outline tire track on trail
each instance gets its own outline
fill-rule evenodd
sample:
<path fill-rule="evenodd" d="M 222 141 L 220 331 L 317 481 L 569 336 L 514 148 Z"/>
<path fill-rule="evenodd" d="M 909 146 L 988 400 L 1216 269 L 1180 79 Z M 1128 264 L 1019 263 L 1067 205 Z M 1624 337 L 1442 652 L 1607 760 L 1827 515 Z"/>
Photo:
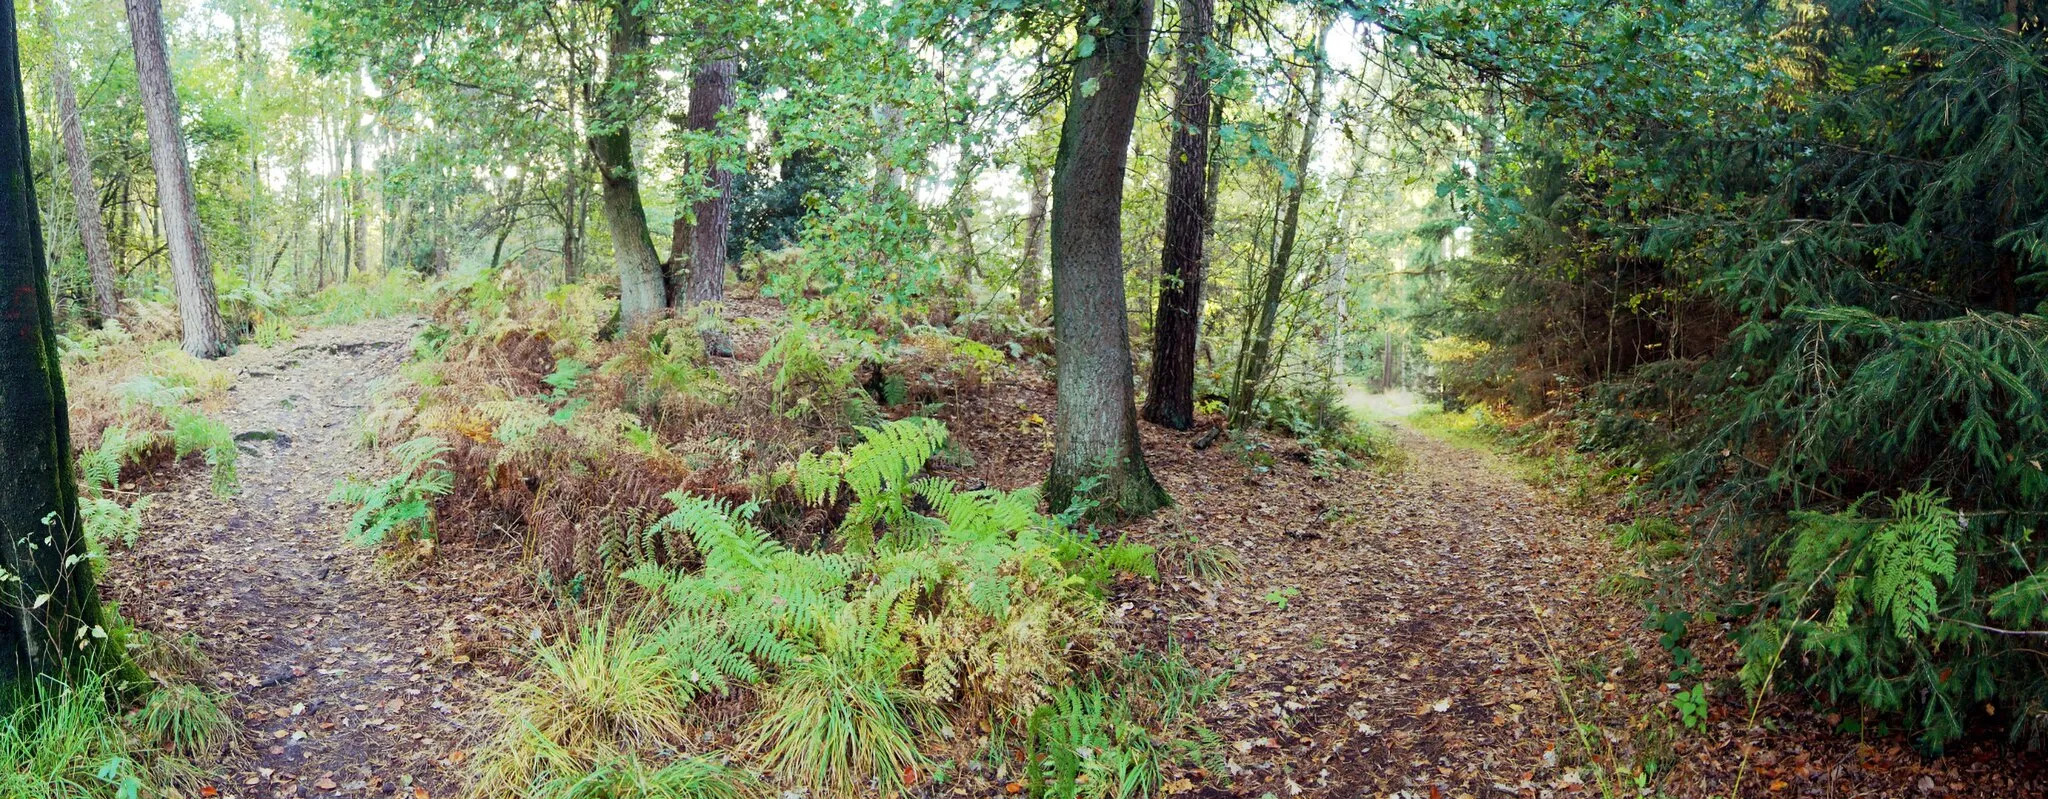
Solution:
<path fill-rule="evenodd" d="M 377 458 L 359 446 L 354 422 L 379 382 L 404 361 L 419 320 L 381 320 L 307 332 L 278 349 L 246 348 L 220 363 L 236 375 L 225 409 L 213 414 L 241 441 L 240 492 L 224 499 L 212 493 L 204 470 L 186 470 L 156 498 L 137 548 L 112 553 L 110 592 L 138 624 L 173 637 L 189 635 L 211 662 L 210 682 L 235 697 L 229 709 L 247 729 L 244 744 L 229 754 L 216 787 L 222 797 L 441 796 L 452 793 L 466 735 L 464 714 L 485 691 L 461 646 L 471 628 L 487 623 L 490 598 L 438 580 L 413 582 L 379 567 L 372 552 L 352 547 L 341 538 L 351 509 L 327 506 L 326 496 L 343 476 L 371 469 Z"/>

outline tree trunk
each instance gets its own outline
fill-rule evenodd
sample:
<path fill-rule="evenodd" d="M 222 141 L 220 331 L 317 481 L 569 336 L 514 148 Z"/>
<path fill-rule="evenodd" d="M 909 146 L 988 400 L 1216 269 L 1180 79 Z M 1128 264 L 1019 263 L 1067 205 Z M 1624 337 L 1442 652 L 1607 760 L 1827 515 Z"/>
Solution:
<path fill-rule="evenodd" d="M 1116 518 L 1145 514 L 1172 501 L 1150 474 L 1142 452 L 1136 418 L 1122 260 L 1121 209 L 1132 127 L 1142 91 L 1152 13 L 1151 0 L 1093 0 L 1083 18 L 1099 14 L 1100 22 L 1094 52 L 1076 62 L 1053 178 L 1050 227 L 1057 375 L 1055 450 L 1045 492 L 1052 510 L 1065 510 L 1078 498 L 1096 503 L 1091 515 Z"/>
<path fill-rule="evenodd" d="M 1042 270 L 1041 264 L 1048 207 L 1050 170 L 1034 166 L 1031 170 L 1032 186 L 1021 261 L 1018 271 L 1019 301 L 1020 310 L 1027 319 L 1035 322 L 1040 318 L 1039 311 Z"/>
<path fill-rule="evenodd" d="M 1210 123 L 1211 87 L 1206 73 L 1208 40 L 1213 29 L 1213 0 L 1180 0 L 1180 80 L 1174 112 L 1174 132 L 1168 159 L 1169 178 L 1161 269 L 1162 273 L 1155 324 L 1152 370 L 1147 398 L 1140 417 L 1179 431 L 1193 427 L 1193 381 L 1200 326 L 1208 210 L 1208 127 Z"/>
<path fill-rule="evenodd" d="M 126 9 L 158 189 L 161 222 L 171 264 L 174 292 L 181 316 L 183 350 L 196 357 L 211 358 L 225 354 L 231 346 L 219 310 L 212 273 L 197 216 L 195 196 L 180 121 L 179 104 L 172 84 L 159 0 L 126 0 Z"/>
<path fill-rule="evenodd" d="M 689 263 L 694 241 L 693 226 L 691 222 L 692 213 L 679 212 L 672 224 L 670 255 L 665 267 L 665 276 L 668 294 L 667 300 L 670 307 L 681 307 L 687 303 L 686 295 L 689 287 Z"/>
<path fill-rule="evenodd" d="M 620 279 L 622 328 L 643 324 L 664 311 L 667 293 L 660 259 L 652 244 L 633 161 L 632 128 L 635 101 L 647 72 L 639 62 L 649 38 L 644 19 L 633 7 L 633 0 L 615 0 L 603 96 L 593 113 L 593 128 L 588 141 L 601 175 L 603 210 L 613 241 L 615 263 Z"/>
<path fill-rule="evenodd" d="M 120 310 L 117 281 L 112 252 L 93 181 L 91 165 L 67 58 L 60 46 L 52 16 L 51 3 L 46 0 L 39 8 L 38 18 L 42 31 L 53 47 L 52 87 L 57 97 L 62 142 L 72 198 L 83 248 L 87 258 L 94 296 L 94 306 L 99 322 L 117 319 Z"/>
<path fill-rule="evenodd" d="M 720 164 L 717 155 L 706 154 L 708 162 L 703 165 L 706 195 L 693 205 L 690 258 L 688 264 L 689 283 L 684 305 L 722 300 L 725 292 L 725 270 L 730 232 L 735 175 Z M 737 62 L 728 57 L 703 64 L 695 73 L 689 99 L 687 128 L 716 135 L 720 115 L 728 112 L 735 100 Z"/>
<path fill-rule="evenodd" d="M 973 208 L 971 194 L 956 212 L 956 233 L 959 238 L 958 245 L 962 268 L 963 286 L 970 289 L 963 297 L 971 295 L 971 286 L 979 275 L 979 257 L 974 244 L 974 232 L 972 223 Z"/>
<path fill-rule="evenodd" d="M 352 103 L 349 107 L 348 140 L 350 168 L 349 179 L 349 200 L 354 258 L 353 263 L 354 271 L 359 275 L 366 274 L 368 263 L 368 238 L 369 216 L 364 200 L 365 196 L 360 111 Z"/>
<path fill-rule="evenodd" d="M 43 240 L 34 193 L 13 0 L 0 2 L 0 123 L 0 387 L 0 494 L 0 571 L 10 583 L 0 590 L 0 713 L 11 711 L 17 700 L 33 695 L 37 676 L 60 674 L 71 659 L 102 655 L 98 643 L 106 639 L 78 507 L 64 391 Z"/>
<path fill-rule="evenodd" d="M 1323 38 L 1319 36 L 1313 53 L 1312 84 L 1302 124 L 1298 153 L 1293 166 L 1293 180 L 1286 197 L 1279 242 L 1265 280 L 1250 351 L 1239 371 L 1230 414 L 1231 424 L 1237 424 L 1249 408 L 1268 369 L 1275 328 L 1284 290 L 1291 277 L 1291 262 L 1299 230 L 1301 204 L 1306 191 L 1318 124 L 1322 109 L 1326 68 L 1323 55 Z"/>
<path fill-rule="evenodd" d="M 346 283 L 356 271 L 360 256 L 351 229 L 351 222 L 355 214 L 356 195 L 354 183 L 356 144 L 355 146 L 354 120 L 350 119 L 341 123 L 344 129 L 341 141 L 337 145 L 343 168 L 339 177 L 342 184 L 340 194 L 337 221 L 337 234 L 341 241 L 342 254 L 341 265 L 341 282 Z M 345 142 L 346 149 L 342 149 Z"/>
<path fill-rule="evenodd" d="M 563 280 L 565 284 L 575 283 L 580 278 L 580 262 L 579 257 L 582 226 L 582 198 L 587 186 L 584 182 L 587 178 L 582 168 L 583 152 L 577 151 L 569 154 L 565 159 L 565 175 L 563 191 L 562 221 L 562 234 Z"/>

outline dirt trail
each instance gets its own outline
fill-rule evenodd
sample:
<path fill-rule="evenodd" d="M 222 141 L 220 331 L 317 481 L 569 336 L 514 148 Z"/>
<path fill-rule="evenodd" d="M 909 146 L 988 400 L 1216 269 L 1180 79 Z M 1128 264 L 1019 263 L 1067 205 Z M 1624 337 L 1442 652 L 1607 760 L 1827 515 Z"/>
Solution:
<path fill-rule="evenodd" d="M 485 622 L 487 600 L 444 585 L 426 586 L 379 569 L 373 555 L 341 540 L 349 509 L 327 507 L 326 496 L 338 480 L 375 462 L 357 443 L 354 422 L 378 381 L 402 363 L 419 322 L 390 320 L 308 332 L 273 350 L 248 347 L 221 363 L 237 375 L 225 409 L 215 415 L 243 440 L 238 495 L 223 500 L 210 491 L 203 470 L 189 470 L 158 496 L 137 548 L 115 552 L 113 593 L 138 623 L 174 635 L 189 633 L 212 662 L 214 683 L 237 699 L 232 708 L 250 732 L 244 749 L 228 758 L 218 790 L 224 797 L 383 796 L 445 795 L 465 731 L 461 713 L 483 692 L 458 646 L 468 625 Z"/>
<path fill-rule="evenodd" d="M 1271 475 L 1170 486 L 1184 507 L 1160 522 L 1235 551 L 1242 562 L 1240 578 L 1208 587 L 1184 576 L 1168 579 L 1148 604 L 1128 611 L 1150 619 L 1197 661 L 1237 670 L 1228 702 L 1214 711 L 1212 723 L 1227 739 L 1236 795 L 1449 797 L 1519 795 L 1559 787 L 1558 754 L 1545 754 L 1558 732 L 1542 630 L 1550 629 L 1568 661 L 1622 645 L 1640 621 L 1627 606 L 1591 591 L 1614 554 L 1586 521 L 1555 509 L 1488 453 L 1453 446 L 1405 428 L 1395 432 L 1411 463 L 1393 475 L 1351 471 L 1328 481 L 1311 481 L 1283 457 Z M 1174 483 L 1201 470 L 1163 470 Z"/>

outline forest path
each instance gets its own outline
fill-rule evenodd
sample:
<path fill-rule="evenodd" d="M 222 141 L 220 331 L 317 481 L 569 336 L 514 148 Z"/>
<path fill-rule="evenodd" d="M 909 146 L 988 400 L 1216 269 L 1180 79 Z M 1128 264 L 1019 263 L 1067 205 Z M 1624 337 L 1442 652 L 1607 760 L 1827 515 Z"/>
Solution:
<path fill-rule="evenodd" d="M 1209 723 L 1228 739 L 1235 795 L 1392 796 L 1419 799 L 1532 795 L 1570 786 L 1576 779 L 1552 749 L 1564 735 L 1546 649 L 1568 663 L 1621 660 L 1631 646 L 1641 652 L 1640 610 L 1594 589 L 1618 558 L 1594 521 L 1565 510 L 1513 475 L 1501 455 L 1452 444 L 1398 425 L 1393 431 L 1410 462 L 1393 473 L 1351 471 L 1323 481 L 1288 478 L 1295 465 L 1282 462 L 1250 491 L 1214 482 L 1173 488 L 1184 504 L 1168 522 L 1236 552 L 1242 563 L 1238 578 L 1205 587 L 1182 576 L 1163 585 L 1159 605 L 1133 611 L 1157 619 L 1190 657 L 1238 673 Z"/>
<path fill-rule="evenodd" d="M 236 375 L 226 408 L 213 414 L 242 440 L 239 493 L 226 499 L 212 494 L 205 470 L 186 470 L 158 496 L 137 547 L 113 553 L 111 593 L 141 625 L 176 636 L 188 633 L 211 662 L 213 684 L 236 697 L 232 707 L 251 739 L 222 764 L 219 797 L 384 796 L 428 797 L 448 794 L 464 737 L 463 714 L 484 692 L 460 651 L 461 629 L 487 619 L 475 606 L 490 601 L 448 585 L 422 585 L 379 567 L 373 553 L 349 546 L 341 536 L 351 510 L 325 503 L 336 482 L 375 463 L 359 445 L 354 423 L 378 382 L 403 362 L 420 321 L 378 320 L 356 325 L 308 331 L 276 349 L 246 347 L 220 363 Z"/>

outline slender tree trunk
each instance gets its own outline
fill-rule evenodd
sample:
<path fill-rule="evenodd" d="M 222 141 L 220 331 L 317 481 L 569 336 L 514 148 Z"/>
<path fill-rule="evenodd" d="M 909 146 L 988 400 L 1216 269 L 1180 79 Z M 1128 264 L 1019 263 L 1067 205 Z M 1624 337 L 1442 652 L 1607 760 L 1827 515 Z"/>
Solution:
<path fill-rule="evenodd" d="M 956 213 L 956 233 L 958 237 L 959 256 L 962 263 L 962 276 L 964 285 L 971 286 L 978 276 L 979 272 L 978 254 L 975 247 L 972 221 L 973 215 L 971 192 Z"/>
<path fill-rule="evenodd" d="M 369 214 L 365 204 L 365 185 L 362 149 L 362 134 L 359 109 L 352 103 L 349 107 L 348 140 L 350 168 L 349 183 L 349 197 L 354 255 L 353 268 L 358 275 L 367 275 Z"/>
<path fill-rule="evenodd" d="M 355 171 L 354 157 L 356 152 L 353 118 L 341 122 L 344 131 L 336 146 L 343 168 L 340 175 L 341 187 L 337 217 L 335 221 L 342 251 L 341 266 L 341 281 L 346 283 L 355 271 L 361 257 L 351 230 L 351 221 L 356 212 Z"/>
<path fill-rule="evenodd" d="M 1140 417 L 1179 431 L 1193 427 L 1193 385 L 1205 270 L 1206 229 L 1208 217 L 1208 127 L 1210 123 L 1211 97 L 1207 53 L 1213 26 L 1213 0 L 1180 0 L 1180 80 L 1174 112 L 1174 132 L 1168 158 L 1169 179 L 1161 270 L 1162 274 L 1155 323 L 1152 369 L 1147 398 Z"/>
<path fill-rule="evenodd" d="M 694 228 L 691 222 L 692 212 L 679 212 L 672 224 L 670 254 L 664 271 L 668 292 L 667 302 L 672 307 L 681 307 L 687 303 L 686 295 L 690 284 L 689 264 L 694 242 Z"/>
<path fill-rule="evenodd" d="M 493 272 L 500 266 L 504 247 L 519 221 L 519 207 L 523 199 L 524 179 L 523 175 L 513 181 L 510 201 L 503 206 L 504 216 L 492 252 L 489 269 Z"/>
<path fill-rule="evenodd" d="M 68 425 L 68 416 L 44 248 L 34 191 L 13 0 L 0 2 L 0 144 L 0 387 L 0 483 L 0 571 L 9 578 L 0 588 L 0 714 L 12 710 L 18 700 L 31 696 L 37 676 L 62 673 L 71 658 L 99 656 L 102 618 L 78 507 Z"/>
<path fill-rule="evenodd" d="M 1278 245 L 1266 277 L 1249 354 L 1239 372 L 1230 415 L 1233 424 L 1238 423 L 1249 408 L 1268 369 L 1275 328 L 1284 291 L 1291 278 L 1291 264 L 1299 230 L 1301 203 L 1306 192 L 1318 123 L 1321 117 L 1326 70 L 1323 54 L 1323 38 L 1319 36 L 1315 48 L 1312 84 L 1301 128 L 1301 138 L 1293 169 L 1292 183 L 1288 188 Z"/>
<path fill-rule="evenodd" d="M 159 0 L 125 0 L 137 71 L 137 81 L 143 103 L 159 195 L 159 212 L 171 262 L 174 292 L 182 321 L 184 350 L 195 357 L 212 358 L 225 354 L 231 346 L 219 310 L 211 268 L 199 224 L 192 181 L 180 121 L 179 105 L 169 68 Z"/>
<path fill-rule="evenodd" d="M 249 34 L 260 38 L 260 33 L 250 34 L 246 31 L 243 15 L 247 8 L 235 8 L 231 13 L 234 42 L 234 54 L 237 67 L 237 89 L 247 144 L 248 171 L 244 177 L 246 194 L 241 209 L 241 224 L 245 233 L 244 268 L 248 281 L 257 282 L 260 260 L 261 238 L 258 234 L 257 207 L 261 189 L 257 144 L 260 138 L 257 121 L 253 112 L 253 84 L 248 42 Z"/>
<path fill-rule="evenodd" d="M 583 193 L 587 188 L 582 163 L 583 153 L 579 151 L 570 154 L 565 160 L 565 174 L 562 213 L 562 232 L 563 280 L 565 284 L 575 283 L 580 278 L 580 255 L 582 224 Z"/>
<path fill-rule="evenodd" d="M 1048 209 L 1050 170 L 1034 167 L 1031 171 L 1032 186 L 1021 261 L 1018 271 L 1019 302 L 1020 310 L 1028 320 L 1039 320 L 1039 312 L 1045 232 Z"/>
<path fill-rule="evenodd" d="M 1094 481 L 1084 497 L 1096 503 L 1093 514 L 1115 518 L 1145 514 L 1172 501 L 1151 475 L 1144 459 L 1136 419 L 1122 257 L 1121 209 L 1132 127 L 1142 91 L 1152 13 L 1151 0 L 1092 0 L 1082 17 L 1099 16 L 1095 51 L 1076 63 L 1053 179 L 1050 223 L 1057 378 L 1055 450 L 1045 492 L 1052 509 L 1063 510 L 1082 497 L 1085 481 Z"/>
<path fill-rule="evenodd" d="M 706 196 L 696 201 L 693 207 L 692 243 L 688 265 L 689 282 L 684 304 L 723 300 L 725 292 L 725 277 L 735 179 L 734 173 L 720 164 L 716 155 L 707 154 L 709 161 L 704 166 Z M 690 92 L 687 125 L 690 130 L 718 134 L 719 116 L 729 111 L 735 100 L 737 60 L 723 58 L 703 64 L 695 74 Z"/>
<path fill-rule="evenodd" d="M 56 95 L 64 155 L 68 171 L 70 189 L 83 248 L 87 257 L 94 295 L 94 307 L 100 322 L 117 319 L 120 311 L 117 279 L 107 232 L 101 212 L 67 57 L 62 51 L 52 17 L 51 3 L 46 0 L 39 7 L 38 18 L 42 31 L 53 47 L 52 87 Z"/>
<path fill-rule="evenodd" d="M 664 312 L 667 294 L 661 261 L 652 244 L 633 160 L 632 129 L 634 108 L 642 80 L 648 73 L 640 62 L 649 37 L 644 18 L 634 8 L 634 0 L 614 0 L 603 98 L 594 109 L 589 145 L 601 174 L 604 215 L 611 233 L 621 292 L 621 326 L 627 329 L 644 323 Z"/>

